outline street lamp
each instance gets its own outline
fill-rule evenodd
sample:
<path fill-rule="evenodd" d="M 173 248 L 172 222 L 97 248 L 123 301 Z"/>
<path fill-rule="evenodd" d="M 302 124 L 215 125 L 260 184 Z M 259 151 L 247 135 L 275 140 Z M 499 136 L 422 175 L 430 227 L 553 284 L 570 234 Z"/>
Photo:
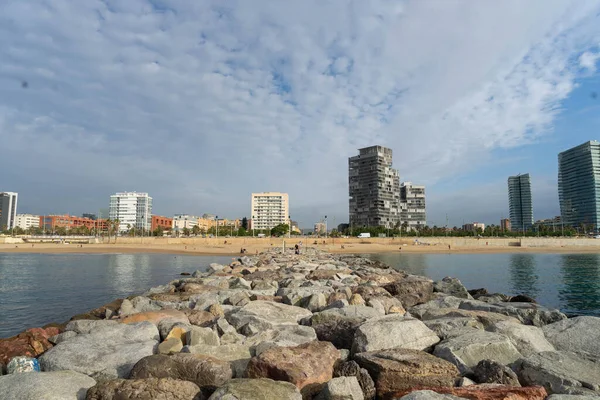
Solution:
<path fill-rule="evenodd" d="M 326 239 L 328 235 L 327 222 L 327 215 L 325 215 L 325 231 Z"/>
<path fill-rule="evenodd" d="M 291 238 L 291 234 L 292 224 L 291 216 L 288 216 L 289 223 L 288 232 L 288 238 Z"/>
<path fill-rule="evenodd" d="M 215 217 L 216 225 L 216 238 L 218 238 L 218 216 Z"/>
<path fill-rule="evenodd" d="M 252 223 L 253 238 L 255 235 L 255 226 L 254 219 L 255 221 L 255 216 L 252 216 L 251 225 Z"/>

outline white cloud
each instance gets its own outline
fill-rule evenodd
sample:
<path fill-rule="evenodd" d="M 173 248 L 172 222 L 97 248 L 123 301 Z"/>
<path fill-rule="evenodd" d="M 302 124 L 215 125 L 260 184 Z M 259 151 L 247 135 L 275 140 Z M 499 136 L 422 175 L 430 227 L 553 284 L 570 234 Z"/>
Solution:
<path fill-rule="evenodd" d="M 152 192 L 157 212 L 213 212 L 223 215 L 247 215 L 251 191 L 274 190 L 288 191 L 299 220 L 308 227 L 320 214 L 336 215 L 341 222 L 347 215 L 347 159 L 359 147 L 376 143 L 393 147 L 402 177 L 430 185 L 464 170 L 471 153 L 519 146 L 533 141 L 550 129 L 562 102 L 575 86 L 579 67 L 589 68 L 591 56 L 576 57 L 597 43 L 600 31 L 594 16 L 600 9 L 599 1 L 517 1 L 491 2 L 363 1 L 333 2 L 209 1 L 157 0 L 71 2 L 64 0 L 23 0 L 5 2 L 0 8 L 0 92 L 0 142 L 5 144 L 0 169 L 24 159 L 30 160 L 26 169 L 12 170 L 6 182 L 21 189 L 21 203 L 40 208 L 52 206 L 54 201 L 82 210 L 104 206 L 111 191 L 135 189 Z M 70 195 L 40 200 L 36 182 L 53 180 Z M 81 196 L 99 199 L 93 204 L 81 206 Z"/>
<path fill-rule="evenodd" d="M 597 62 L 600 58 L 600 53 L 596 53 L 587 51 L 582 54 L 581 55 L 579 59 L 579 63 L 581 67 L 587 69 L 592 72 L 596 72 L 596 64 Z"/>

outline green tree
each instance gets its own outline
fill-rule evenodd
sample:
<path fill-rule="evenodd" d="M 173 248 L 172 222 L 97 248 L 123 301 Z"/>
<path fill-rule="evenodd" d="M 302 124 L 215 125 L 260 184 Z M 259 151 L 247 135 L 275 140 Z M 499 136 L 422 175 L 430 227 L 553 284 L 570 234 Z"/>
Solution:
<path fill-rule="evenodd" d="M 248 229 L 248 219 L 245 217 L 243 217 L 241 224 L 245 231 L 249 230 Z"/>
<path fill-rule="evenodd" d="M 199 235 L 201 231 L 199 226 L 198 225 L 194 225 L 191 231 L 193 235 Z"/>
<path fill-rule="evenodd" d="M 288 224 L 279 224 L 271 229 L 271 232 L 270 232 L 272 236 L 282 236 L 288 233 L 289 228 Z"/>
<path fill-rule="evenodd" d="M 161 226 L 157 226 L 155 230 L 152 232 L 153 236 L 160 237 L 162 237 L 164 233 L 164 228 Z"/>
<path fill-rule="evenodd" d="M 189 237 L 190 235 L 190 229 L 186 227 L 184 229 L 183 227 L 182 233 L 184 236 Z"/>
<path fill-rule="evenodd" d="M 246 228 L 243 227 L 243 225 L 238 229 L 237 234 L 237 236 L 246 236 L 248 233 L 246 229 Z"/>

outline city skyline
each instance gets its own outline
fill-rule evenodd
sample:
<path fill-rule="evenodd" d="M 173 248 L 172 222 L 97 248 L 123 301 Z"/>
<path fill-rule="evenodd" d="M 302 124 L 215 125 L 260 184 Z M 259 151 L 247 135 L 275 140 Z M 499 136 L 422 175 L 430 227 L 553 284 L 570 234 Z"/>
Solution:
<path fill-rule="evenodd" d="M 123 188 L 152 192 L 157 213 L 168 215 L 209 211 L 219 215 L 248 216 L 247 193 L 274 189 L 288 194 L 294 200 L 289 214 L 305 228 L 327 215 L 339 222 L 348 222 L 346 159 L 358 149 L 375 143 L 394 149 L 395 165 L 402 175 L 427 187 L 427 224 L 461 226 L 464 220 L 498 224 L 508 213 L 506 177 L 521 169 L 534 177 L 535 218 L 550 218 L 559 214 L 556 154 L 593 138 L 600 125 L 600 75 L 597 68 L 600 57 L 600 1 L 567 2 L 556 0 L 485 2 L 438 2 L 434 8 L 422 1 L 366 1 L 339 4 L 308 0 L 275 5 L 265 1 L 226 3 L 210 0 L 199 2 L 155 2 L 151 0 L 76 2 L 65 8 L 50 0 L 8 0 L 0 19 L 0 123 L 2 189 L 20 193 L 18 209 L 29 214 L 84 213 L 106 208 L 105 196 Z"/>

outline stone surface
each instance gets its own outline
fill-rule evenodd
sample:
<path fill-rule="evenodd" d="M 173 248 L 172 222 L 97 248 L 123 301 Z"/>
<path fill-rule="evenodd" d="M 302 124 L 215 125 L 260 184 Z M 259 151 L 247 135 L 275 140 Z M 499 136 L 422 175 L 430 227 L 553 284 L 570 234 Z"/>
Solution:
<path fill-rule="evenodd" d="M 186 346 L 183 348 L 182 353 L 187 353 L 208 355 L 223 361 L 227 361 L 231 363 L 234 377 L 243 377 L 248 364 L 252 356 L 250 346 L 239 344 L 226 344 L 228 345 L 214 346 L 206 345 Z"/>
<path fill-rule="evenodd" d="M 130 324 L 144 321 L 148 321 L 154 323 L 152 324 L 158 325 L 162 319 L 170 319 L 174 321 L 179 322 L 189 323 L 189 320 L 186 315 L 182 312 L 177 310 L 171 309 L 164 309 L 166 310 L 155 311 L 151 311 L 134 314 L 121 319 L 120 322 L 126 324 Z"/>
<path fill-rule="evenodd" d="M 183 347 L 183 343 L 179 338 L 173 337 L 166 340 L 159 344 L 158 349 L 158 354 L 172 354 L 177 353 L 181 351 Z"/>
<path fill-rule="evenodd" d="M 314 329 L 319 340 L 332 342 L 338 348 L 351 349 L 356 329 L 363 323 L 368 320 L 373 318 L 377 318 L 381 316 L 380 312 L 375 309 L 370 307 L 354 306 L 348 306 L 343 308 L 336 308 L 327 310 L 313 314 L 310 320 L 310 324 Z"/>
<path fill-rule="evenodd" d="M 547 397 L 546 400 L 598 400 L 598 396 L 592 395 L 572 395 L 558 394 L 554 394 Z"/>
<path fill-rule="evenodd" d="M 276 295 L 282 297 L 284 303 L 291 305 L 297 306 L 301 306 L 308 298 L 314 294 L 321 293 L 328 297 L 333 291 L 332 287 L 320 286 L 313 286 L 311 287 L 293 287 L 281 288 L 277 290 Z"/>
<path fill-rule="evenodd" d="M 574 352 L 591 359 L 600 359 L 600 317 L 585 316 L 581 316 L 553 323 L 545 326 L 543 331 L 548 341 L 554 345 L 557 350 Z"/>
<path fill-rule="evenodd" d="M 150 378 L 146 379 L 117 379 L 98 383 L 88 390 L 86 400 L 119 400 L 123 399 L 142 400 L 201 400 L 201 395 L 199 387 L 193 383 L 188 381 L 176 380 L 168 378 Z"/>
<path fill-rule="evenodd" d="M 424 321 L 425 325 L 436 333 L 441 339 L 445 339 L 459 335 L 470 329 L 473 330 L 483 330 L 484 328 L 483 324 L 473 317 L 456 317 L 452 318 L 440 318 Z"/>
<path fill-rule="evenodd" d="M 384 317 L 374 318 L 364 323 L 356 330 L 353 342 L 352 353 L 358 353 L 368 351 L 374 351 L 383 349 L 402 348 L 421 350 L 427 349 L 440 341 L 439 337 L 422 322 L 416 319 L 399 315 L 389 315 Z"/>
<path fill-rule="evenodd" d="M 327 305 L 326 298 L 323 293 L 316 293 L 311 295 L 302 306 L 312 312 L 317 312 L 323 310 Z"/>
<path fill-rule="evenodd" d="M 386 285 L 382 287 L 395 297 L 400 300 L 402 304 L 405 308 L 414 306 L 429 301 L 433 296 L 433 281 L 427 278 L 419 276 L 410 275 L 402 279 Z"/>
<path fill-rule="evenodd" d="M 318 396 L 315 397 L 315 400 L 364 400 L 364 396 L 360 386 L 356 377 L 352 376 L 353 377 L 339 377 L 331 379 L 325 386 Z"/>
<path fill-rule="evenodd" d="M 313 315 L 309 310 L 302 308 L 274 302 L 264 301 L 253 301 L 243 307 L 237 312 L 226 316 L 229 323 L 238 329 L 249 323 L 259 326 L 263 329 L 268 329 L 282 325 L 295 325 L 303 318 Z"/>
<path fill-rule="evenodd" d="M 287 381 L 297 386 L 305 397 L 318 393 L 322 385 L 330 380 L 333 376 L 333 368 L 340 355 L 338 350 L 329 342 L 314 341 L 294 347 L 275 347 L 267 350 L 258 356 L 251 359 L 248 365 L 246 373 L 249 378 L 268 378 Z"/>
<path fill-rule="evenodd" d="M 157 378 L 169 378 L 188 381 L 195 383 L 202 390 L 207 393 L 211 392 L 232 378 L 232 370 L 229 362 L 220 360 L 206 355 L 180 353 L 172 356 L 158 355 L 154 355 L 144 358 L 136 363 L 131 372 L 129 378 L 134 379 Z"/>
<path fill-rule="evenodd" d="M 439 292 L 447 294 L 457 298 L 472 299 L 472 297 L 464 286 L 459 279 L 450 277 L 445 277 L 440 281 L 434 282 L 434 286 L 433 288 L 434 292 Z"/>
<path fill-rule="evenodd" d="M 53 327 L 48 329 L 38 328 L 32 328 L 12 337 L 4 339 L 0 339 L 0 364 L 7 365 L 12 357 L 19 356 L 37 357 L 38 356 L 53 346 L 48 339 L 60 333 L 58 328 Z"/>
<path fill-rule="evenodd" d="M 158 344 L 159 333 L 157 327 L 148 321 L 134 324 L 121 324 L 107 325 L 87 333 L 81 333 L 74 337 L 57 345 L 43 354 L 39 359 L 43 371 L 71 370 L 91 376 L 97 380 L 121 377 L 127 377 L 134 364 L 142 358 L 153 354 Z"/>
<path fill-rule="evenodd" d="M 375 398 L 376 392 L 375 385 L 372 378 L 366 369 L 361 367 L 354 361 L 343 362 L 337 363 L 334 369 L 334 376 L 339 377 L 343 376 L 356 378 L 362 391 L 365 400 L 371 400 Z"/>
<path fill-rule="evenodd" d="M 213 329 L 194 326 L 186 333 L 185 344 L 193 346 L 194 345 L 204 344 L 209 345 L 216 346 L 220 345 L 219 337 Z"/>
<path fill-rule="evenodd" d="M 553 345 L 545 338 L 543 330 L 537 327 L 529 325 L 524 325 L 508 321 L 501 321 L 488 328 L 488 331 L 500 333 L 508 337 L 523 356 L 527 356 L 531 354 L 546 351 L 554 351 L 555 349 Z"/>
<path fill-rule="evenodd" d="M 429 390 L 418 390 L 405 395 L 399 398 L 401 400 L 454 400 L 463 399 L 458 397 L 451 395 L 437 393 L 433 391 Z"/>
<path fill-rule="evenodd" d="M 506 366 L 495 361 L 489 360 L 481 360 L 473 369 L 473 375 L 478 383 L 492 383 L 513 386 L 521 386 L 517 376 L 513 370 Z"/>
<path fill-rule="evenodd" d="M 521 355 L 512 343 L 506 336 L 496 333 L 481 331 L 475 331 L 464 335 L 444 340 L 436 346 L 433 354 L 438 357 L 442 358 L 456 365 L 462 374 L 469 373 L 481 360 L 488 359 L 496 361 L 504 365 L 507 365 L 522 357 Z"/>
<path fill-rule="evenodd" d="M 73 331 L 67 331 L 51 337 L 48 339 L 51 343 L 55 345 L 77 335 L 77 333 Z"/>
<path fill-rule="evenodd" d="M 317 339 L 316 331 L 311 327 L 294 325 L 296 326 L 289 325 L 291 326 L 282 326 L 277 329 L 266 330 L 249 337 L 245 340 L 245 344 L 254 348 L 255 354 L 258 355 L 269 348 L 277 346 L 281 347 L 290 346 L 295 346 L 313 341 Z"/>
<path fill-rule="evenodd" d="M 365 305 L 365 301 L 361 295 L 359 294 L 353 294 L 348 301 L 350 305 Z"/>
<path fill-rule="evenodd" d="M 369 372 L 375 382 L 378 397 L 386 398 L 389 394 L 417 386 L 430 387 L 445 386 L 452 387 L 459 374 L 458 369 L 451 363 L 419 350 L 395 349 L 361 353 L 355 355 L 355 361 Z"/>
<path fill-rule="evenodd" d="M 52 372 L 45 372 L 14 374 L 4 376 L 0 376 L 0 399 L 5 400 L 54 400 L 75 399 L 82 400 L 86 398 L 86 393 L 88 389 L 96 384 L 95 380 L 86 375 L 72 371 L 54 371 Z"/>
<path fill-rule="evenodd" d="M 533 303 L 500 303 L 490 304 L 482 301 L 474 300 L 463 300 L 459 306 L 460 309 L 479 311 L 493 312 L 514 317 L 526 324 L 541 327 L 567 318 L 566 315 L 557 310 L 551 310 Z"/>
<path fill-rule="evenodd" d="M 262 378 L 264 379 L 233 379 L 218 389 L 210 396 L 209 400 L 281 400 L 285 399 L 292 400 L 302 400 L 302 396 L 294 384 Z"/>
<path fill-rule="evenodd" d="M 547 394 L 544 388 L 539 386 L 525 387 L 517 387 L 497 385 L 471 385 L 473 386 L 450 388 L 446 387 L 432 388 L 423 388 L 442 394 L 457 396 L 452 399 L 461 398 L 475 400 L 544 400 Z M 404 399 L 405 392 L 399 392 L 392 398 L 399 398 Z M 417 399 L 425 399 L 428 397 L 417 397 Z M 436 396 L 431 399 L 438 399 Z"/>
<path fill-rule="evenodd" d="M 516 362 L 514 368 L 521 382 L 526 385 L 540 385 L 545 387 L 548 393 L 569 394 L 591 394 L 600 395 L 600 364 L 583 359 L 575 353 L 567 352 L 541 352 L 521 359 Z"/>
<path fill-rule="evenodd" d="M 501 321 L 507 321 L 519 324 L 521 321 L 516 318 L 505 315 L 492 312 L 464 310 L 451 308 L 429 308 L 431 309 L 424 310 L 418 317 L 424 321 L 442 318 L 456 318 L 460 317 L 467 318 L 475 318 L 487 329 L 491 326 Z M 414 308 L 410 310 L 414 310 Z"/>
<path fill-rule="evenodd" d="M 212 325 L 218 317 L 209 311 L 199 310 L 194 309 L 186 312 L 190 324 L 201 327 L 207 327 Z M 221 310 L 221 317 L 223 314 Z"/>

